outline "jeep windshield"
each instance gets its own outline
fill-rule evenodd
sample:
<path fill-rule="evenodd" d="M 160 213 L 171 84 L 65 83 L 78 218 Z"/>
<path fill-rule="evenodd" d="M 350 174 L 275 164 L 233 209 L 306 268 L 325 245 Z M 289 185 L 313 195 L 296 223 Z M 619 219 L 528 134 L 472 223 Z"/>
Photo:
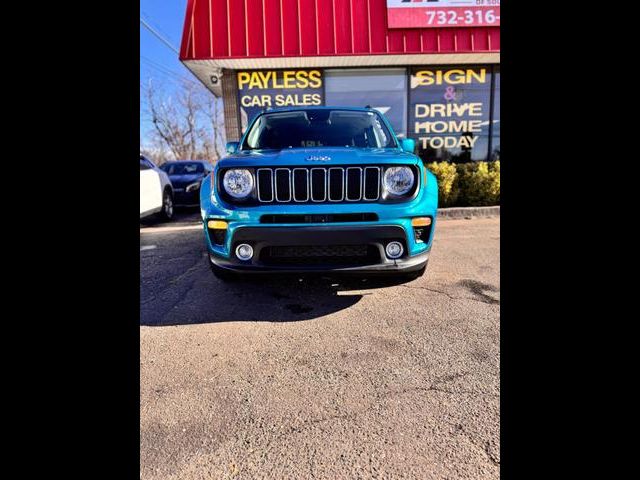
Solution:
<path fill-rule="evenodd" d="M 242 145 L 241 150 L 303 148 L 342 147 L 369 148 L 396 148 L 396 142 L 378 113 L 373 112 L 332 109 L 309 109 L 311 110 L 266 113 L 261 115 L 252 126 Z"/>

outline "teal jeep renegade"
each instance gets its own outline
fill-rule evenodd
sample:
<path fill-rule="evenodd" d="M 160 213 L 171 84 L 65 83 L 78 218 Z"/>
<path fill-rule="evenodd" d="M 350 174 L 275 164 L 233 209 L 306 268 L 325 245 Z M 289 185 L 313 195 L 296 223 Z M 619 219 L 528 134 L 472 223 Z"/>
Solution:
<path fill-rule="evenodd" d="M 414 140 L 398 139 L 387 120 L 376 110 L 368 108 L 328 107 L 299 107 L 266 111 L 255 117 L 240 141 L 227 144 L 227 156 L 218 162 L 213 171 L 202 183 L 200 201 L 209 264 L 217 277 L 227 280 L 242 274 L 271 272 L 294 273 L 326 272 L 363 275 L 376 274 L 409 277 L 422 276 L 428 263 L 435 228 L 438 194 L 436 178 L 414 153 Z"/>

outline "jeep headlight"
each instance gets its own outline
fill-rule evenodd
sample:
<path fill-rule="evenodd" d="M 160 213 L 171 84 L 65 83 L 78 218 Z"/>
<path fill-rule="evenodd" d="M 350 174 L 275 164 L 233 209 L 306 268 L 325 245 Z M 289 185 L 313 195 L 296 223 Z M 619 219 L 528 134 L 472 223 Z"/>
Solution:
<path fill-rule="evenodd" d="M 410 167 L 402 166 L 395 167 L 390 167 L 385 170 L 383 177 L 383 184 L 386 191 L 395 196 L 402 196 L 409 192 L 413 186 L 415 181 L 414 174 Z"/>
<path fill-rule="evenodd" d="M 188 193 L 199 189 L 201 184 L 201 182 L 199 181 L 188 185 L 185 189 L 185 192 Z"/>
<path fill-rule="evenodd" d="M 252 191 L 254 183 L 253 176 L 249 170 L 245 169 L 230 169 L 225 172 L 223 179 L 223 186 L 226 192 L 231 196 L 237 199 L 241 199 L 247 197 Z"/>

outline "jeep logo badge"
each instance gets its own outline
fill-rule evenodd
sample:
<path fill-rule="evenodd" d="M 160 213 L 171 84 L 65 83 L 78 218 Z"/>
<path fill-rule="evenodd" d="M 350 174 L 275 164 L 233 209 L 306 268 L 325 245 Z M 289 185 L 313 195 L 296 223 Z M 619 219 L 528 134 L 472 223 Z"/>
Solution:
<path fill-rule="evenodd" d="M 321 156 L 311 155 L 313 156 L 308 156 L 306 159 L 306 161 L 330 161 L 331 159 L 331 157 L 327 156 Z"/>

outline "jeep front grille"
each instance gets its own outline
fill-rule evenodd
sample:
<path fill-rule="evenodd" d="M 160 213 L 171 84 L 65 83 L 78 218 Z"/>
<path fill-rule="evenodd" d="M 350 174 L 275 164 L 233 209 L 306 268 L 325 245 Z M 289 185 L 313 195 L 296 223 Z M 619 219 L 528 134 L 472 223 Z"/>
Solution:
<path fill-rule="evenodd" d="M 257 192 L 259 203 L 285 203 L 289 202 L 302 203 L 377 201 L 380 195 L 380 167 L 343 167 L 279 168 L 257 168 Z"/>

